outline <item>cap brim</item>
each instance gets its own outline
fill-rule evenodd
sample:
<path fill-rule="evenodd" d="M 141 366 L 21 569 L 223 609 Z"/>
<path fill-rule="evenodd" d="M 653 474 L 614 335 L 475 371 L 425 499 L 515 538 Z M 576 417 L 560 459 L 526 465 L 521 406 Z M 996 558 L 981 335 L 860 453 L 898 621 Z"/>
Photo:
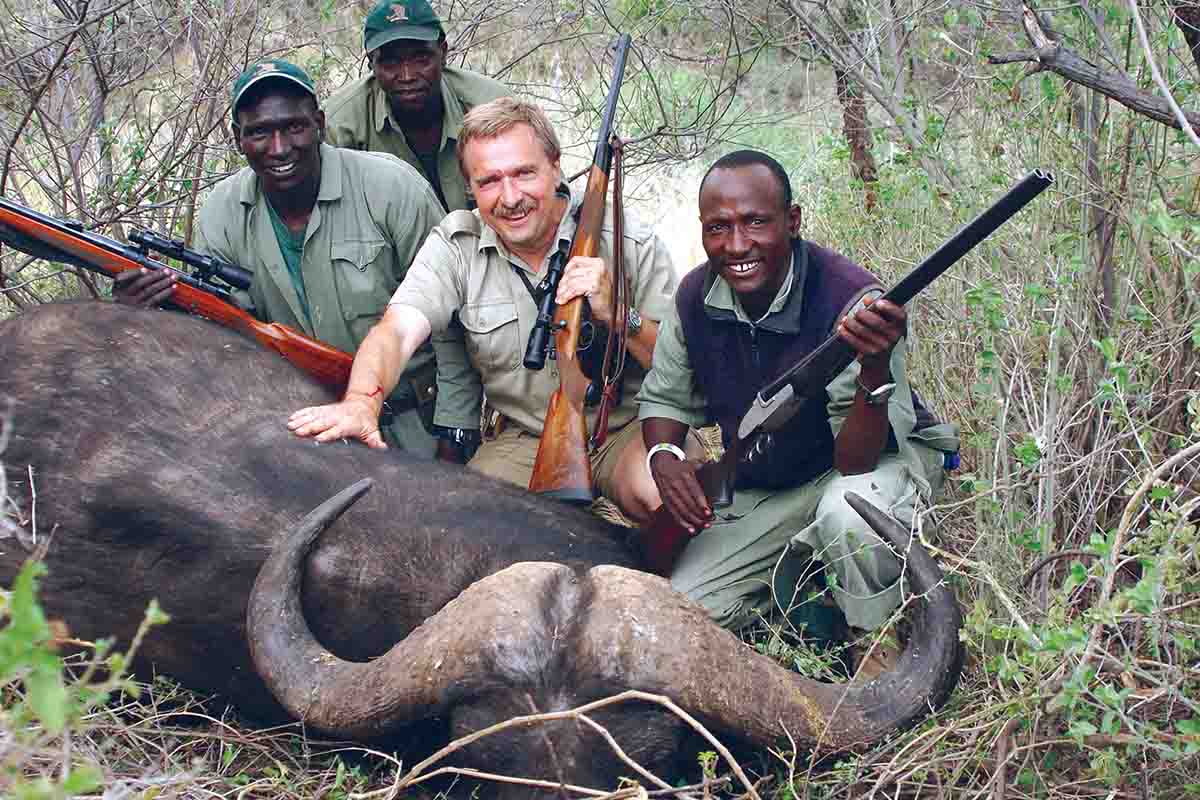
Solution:
<path fill-rule="evenodd" d="M 365 42 L 365 52 L 371 52 L 391 42 L 399 40 L 414 40 L 434 42 L 440 38 L 442 32 L 438 28 L 425 25 L 404 25 L 390 28 L 375 34 Z"/>
<path fill-rule="evenodd" d="M 231 109 L 236 121 L 236 113 L 240 102 L 242 98 L 250 88 L 262 82 L 270 80 L 285 80 L 294 84 L 300 87 L 315 99 L 317 96 L 313 88 L 301 80 L 291 75 L 281 72 L 272 72 L 259 76 L 255 77 L 245 84 L 232 100 Z"/>

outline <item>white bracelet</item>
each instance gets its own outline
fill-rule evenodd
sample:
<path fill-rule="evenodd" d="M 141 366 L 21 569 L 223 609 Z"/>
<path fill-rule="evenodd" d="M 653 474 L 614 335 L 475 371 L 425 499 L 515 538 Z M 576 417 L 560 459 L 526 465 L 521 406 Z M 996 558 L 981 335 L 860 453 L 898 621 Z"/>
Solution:
<path fill-rule="evenodd" d="M 650 448 L 647 455 L 646 462 L 647 472 L 650 472 L 650 465 L 652 457 L 659 452 L 669 452 L 681 461 L 685 461 L 687 457 L 683 450 L 674 444 L 670 443 L 659 443 Z"/>

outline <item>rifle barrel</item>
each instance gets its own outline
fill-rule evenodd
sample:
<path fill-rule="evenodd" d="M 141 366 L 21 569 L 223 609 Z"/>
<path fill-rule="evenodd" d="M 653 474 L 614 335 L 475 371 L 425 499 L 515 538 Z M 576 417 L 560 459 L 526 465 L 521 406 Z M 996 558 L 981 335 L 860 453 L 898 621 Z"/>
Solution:
<path fill-rule="evenodd" d="M 1033 170 L 990 207 L 952 236 L 882 297 L 898 305 L 905 305 L 951 266 L 1040 194 L 1054 182 L 1053 174 L 1042 170 Z M 820 362 L 823 368 L 833 372 L 819 385 L 821 389 L 852 361 L 855 353 L 835 334 L 803 361 L 760 390 L 757 401 L 765 402 L 790 382 L 799 391 L 795 385 L 797 377 L 802 371 L 811 375 L 811 367 Z"/>
<path fill-rule="evenodd" d="M 593 165 L 598 166 L 607 175 L 610 170 L 612 153 L 609 143 L 629 49 L 631 45 L 631 34 L 625 33 L 618 37 L 614 59 L 614 70 L 605 104 L 605 109 L 599 130 L 593 161 Z"/>

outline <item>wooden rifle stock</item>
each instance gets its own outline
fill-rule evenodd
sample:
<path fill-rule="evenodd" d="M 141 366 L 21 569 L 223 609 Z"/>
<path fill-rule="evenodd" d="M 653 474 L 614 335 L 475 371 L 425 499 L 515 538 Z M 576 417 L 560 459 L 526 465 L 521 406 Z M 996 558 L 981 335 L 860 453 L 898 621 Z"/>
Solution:
<path fill-rule="evenodd" d="M 532 475 L 528 487 L 530 491 L 569 502 L 588 503 L 594 499 L 586 417 L 584 407 L 589 382 L 580 365 L 577 348 L 584 312 L 584 299 L 580 296 L 556 308 L 554 319 L 554 346 L 561 383 L 549 403 Z M 607 196 L 611 158 L 609 138 L 631 37 L 626 34 L 619 39 L 613 78 L 592 166 L 589 173 L 576 232 L 567 259 L 578 257 L 595 257 L 598 252 Z"/>
<path fill-rule="evenodd" d="M 342 393 L 349 379 L 353 356 L 277 323 L 263 323 L 230 302 L 229 295 L 221 288 L 196 279 L 117 241 L 45 215 L 0 196 L 0 241 L 39 258 L 76 265 L 110 278 L 122 272 L 144 268 L 173 270 L 178 280 L 169 304 L 242 333 L 277 353 L 330 388 Z"/>
<path fill-rule="evenodd" d="M 752 464 L 771 449 L 770 440 L 762 437 L 763 433 L 778 429 L 792 417 L 802 404 L 818 394 L 849 365 L 857 354 L 834 333 L 807 356 L 761 390 L 742 421 L 741 428 L 731 437 L 732 443 L 719 461 L 700 465 L 697 477 L 713 509 L 728 507 L 732 503 L 738 463 Z M 990 207 L 956 233 L 884 295 L 885 299 L 903 306 L 968 252 L 1052 184 L 1053 174 L 1035 169 Z M 657 574 L 668 577 L 691 536 L 664 505 L 656 512 L 649 525 L 639 531 L 636 538 L 645 566 Z M 791 399 L 782 400 L 785 391 Z"/>

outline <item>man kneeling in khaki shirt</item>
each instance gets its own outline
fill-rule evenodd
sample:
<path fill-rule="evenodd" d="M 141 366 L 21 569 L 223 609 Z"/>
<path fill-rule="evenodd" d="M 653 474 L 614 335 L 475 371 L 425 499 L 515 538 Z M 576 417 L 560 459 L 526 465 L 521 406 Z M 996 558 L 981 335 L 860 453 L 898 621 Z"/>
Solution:
<path fill-rule="evenodd" d="M 387 309 L 356 354 L 349 389 L 341 403 L 302 409 L 291 416 L 290 430 L 326 441 L 355 437 L 374 447 L 383 446 L 376 429 L 382 402 L 414 351 L 433 332 L 445 330 L 456 311 L 465 330 L 468 357 L 480 376 L 490 405 L 507 419 L 503 433 L 482 445 L 469 467 L 522 486 L 528 486 L 549 401 L 560 381 L 554 361 L 538 372 L 522 367 L 522 354 L 538 312 L 533 293 L 556 250 L 573 237 L 580 198 L 560 182 L 560 145 L 548 120 L 538 106 L 506 97 L 474 108 L 465 117 L 458 141 L 459 165 L 476 200 L 477 211 L 453 211 L 430 234 Z M 627 337 L 630 360 L 622 402 L 610 413 L 608 442 L 591 456 L 596 488 L 636 521 L 644 522 L 662 503 L 645 465 L 646 453 L 633 399 L 650 364 L 660 319 L 669 311 L 675 280 L 666 248 L 647 228 L 627 219 L 620 244 L 628 268 L 632 300 Z M 598 322 L 609 323 L 612 287 L 607 267 L 614 245 L 610 213 L 603 227 L 598 258 L 573 258 L 567 265 L 555 299 L 561 304 L 585 295 Z M 595 412 L 589 414 L 589 430 L 596 424 Z"/>

